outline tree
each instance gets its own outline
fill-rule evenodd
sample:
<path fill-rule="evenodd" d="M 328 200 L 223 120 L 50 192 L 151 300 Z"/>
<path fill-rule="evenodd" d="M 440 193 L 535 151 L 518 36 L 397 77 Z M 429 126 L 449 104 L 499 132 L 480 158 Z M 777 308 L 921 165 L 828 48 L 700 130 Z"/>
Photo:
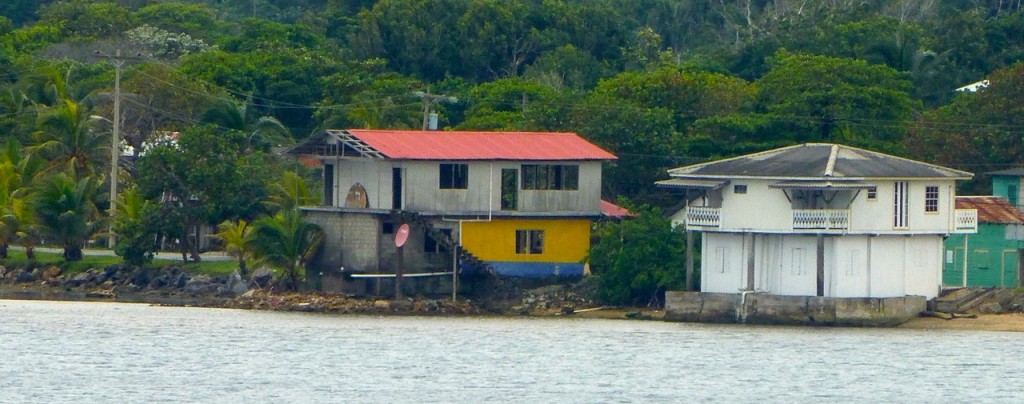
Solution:
<path fill-rule="evenodd" d="M 154 217 L 158 214 L 156 205 L 151 201 L 145 199 L 135 186 L 122 192 L 117 201 L 117 215 L 112 229 L 118 236 L 114 250 L 117 255 L 122 257 L 127 264 L 139 266 L 150 262 L 158 248 L 156 238 L 157 228 L 154 224 Z"/>
<path fill-rule="evenodd" d="M 265 151 L 274 146 L 288 145 L 292 143 L 292 136 L 288 129 L 276 118 L 268 116 L 256 116 L 250 99 L 244 104 L 236 103 L 230 100 L 223 99 L 217 100 L 202 114 L 201 122 L 216 125 L 223 129 L 237 130 L 246 134 L 244 147 L 246 151 L 261 150 Z"/>
<path fill-rule="evenodd" d="M 64 172 L 43 179 L 35 190 L 32 202 L 35 207 L 37 221 L 49 239 L 53 239 L 63 247 L 63 258 L 67 261 L 82 260 L 82 249 L 98 227 L 98 210 L 95 203 L 97 188 L 96 182 L 89 176 L 77 180 Z"/>
<path fill-rule="evenodd" d="M 288 171 L 284 171 L 278 180 L 270 183 L 268 186 L 268 198 L 265 205 L 273 212 L 296 209 L 302 206 L 306 206 L 316 204 L 319 200 L 319 195 L 310 191 L 306 180 L 296 172 Z"/>
<path fill-rule="evenodd" d="M 247 273 L 247 259 L 250 259 L 254 251 L 256 243 L 256 235 L 249 223 L 241 219 L 237 221 L 224 221 L 218 225 L 219 232 L 213 235 L 223 242 L 225 251 L 238 259 L 240 275 L 245 276 Z"/>
<path fill-rule="evenodd" d="M 257 256 L 274 266 L 282 270 L 282 277 L 285 281 L 285 287 L 291 290 L 297 290 L 301 281 L 305 279 L 305 265 L 316 253 L 323 239 L 323 231 L 319 226 L 302 221 L 301 214 L 296 210 L 285 210 L 274 215 L 262 218 L 256 221 L 254 230 Z"/>
<path fill-rule="evenodd" d="M 47 111 L 40 117 L 39 130 L 35 135 L 37 143 L 29 149 L 40 158 L 48 161 L 46 172 L 56 172 L 68 170 L 76 178 L 83 178 L 99 172 L 109 158 L 109 139 L 98 130 L 96 121 L 91 119 L 86 108 L 70 99 L 62 99 L 60 105 Z"/>
<path fill-rule="evenodd" d="M 599 297 L 609 304 L 624 305 L 646 305 L 663 300 L 665 290 L 685 288 L 685 267 L 683 257 L 685 249 L 685 237 L 681 230 L 673 229 L 670 221 L 664 217 L 659 209 L 644 206 L 633 210 L 638 215 L 618 222 L 603 223 L 597 231 L 598 240 L 590 250 L 589 260 L 599 284 Z"/>
<path fill-rule="evenodd" d="M 31 242 L 30 236 L 37 234 L 28 200 L 28 195 L 32 180 L 42 167 L 42 160 L 26 158 L 23 154 L 23 150 L 15 139 L 9 137 L 0 151 L 0 258 L 6 258 L 9 244 L 13 241 L 22 241 Z"/>
<path fill-rule="evenodd" d="M 190 236 L 198 225 L 241 219 L 251 220 L 267 211 L 262 202 L 266 199 L 266 183 L 277 172 L 268 157 L 262 153 L 248 153 L 245 149 L 246 133 L 231 130 L 219 131 L 209 125 L 190 128 L 181 133 L 176 143 L 167 143 L 156 146 L 138 160 L 136 181 L 140 190 L 147 199 L 160 201 L 160 218 L 159 225 L 161 233 L 178 237 L 183 244 L 183 250 L 190 253 L 192 259 L 199 259 L 198 245 Z"/>
<path fill-rule="evenodd" d="M 781 134 L 793 142 L 818 141 L 837 142 L 896 153 L 894 146 L 903 135 L 907 124 L 921 104 L 910 97 L 911 85 L 906 76 L 887 66 L 869 64 L 865 61 L 804 54 L 791 54 L 781 50 L 770 60 L 771 70 L 754 83 L 760 91 L 758 99 L 759 110 L 784 123 L 786 128 Z"/>

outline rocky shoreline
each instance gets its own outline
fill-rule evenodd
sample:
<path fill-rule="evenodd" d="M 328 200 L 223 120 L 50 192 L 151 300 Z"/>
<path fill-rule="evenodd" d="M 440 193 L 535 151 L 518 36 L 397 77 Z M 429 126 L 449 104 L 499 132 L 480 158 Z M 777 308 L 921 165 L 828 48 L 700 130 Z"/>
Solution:
<path fill-rule="evenodd" d="M 483 301 L 461 298 L 454 302 L 449 298 L 415 297 L 395 300 L 367 297 L 357 297 L 308 291 L 300 292 L 276 292 L 271 270 L 256 270 L 247 281 L 237 273 L 221 277 L 202 274 L 195 275 L 174 266 L 157 269 L 142 269 L 121 265 L 112 265 L 102 269 L 92 269 L 72 274 L 63 274 L 59 265 L 23 268 L 8 268 L 0 265 L 0 299 L 123 302 L 172 306 L 349 314 L 442 315 L 499 315 L 540 316 L 572 314 L 579 310 L 590 312 L 601 308 L 577 285 L 554 285 L 520 292 L 510 299 Z M 650 315 L 633 315 L 632 318 L 651 318 Z"/>

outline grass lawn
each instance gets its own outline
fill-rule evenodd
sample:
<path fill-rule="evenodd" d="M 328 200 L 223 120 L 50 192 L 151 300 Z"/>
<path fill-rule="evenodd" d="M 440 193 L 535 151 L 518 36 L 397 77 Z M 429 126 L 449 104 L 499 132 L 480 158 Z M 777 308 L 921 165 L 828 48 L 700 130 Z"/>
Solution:
<path fill-rule="evenodd" d="M 122 259 L 116 256 L 85 256 L 82 260 L 73 262 L 65 262 L 61 253 L 36 252 L 35 262 L 44 267 L 52 265 L 60 266 L 65 274 L 82 272 L 92 268 L 101 269 L 111 265 L 121 263 Z M 169 266 L 178 266 L 190 273 L 203 273 L 215 276 L 226 276 L 238 268 L 238 264 L 236 260 L 218 261 L 205 261 L 198 263 L 191 262 L 184 265 L 180 260 L 155 259 L 145 267 L 149 268 L 159 268 Z M 0 264 L 11 267 L 27 266 L 31 261 L 27 259 L 24 250 L 10 250 L 9 258 L 0 260 Z"/>

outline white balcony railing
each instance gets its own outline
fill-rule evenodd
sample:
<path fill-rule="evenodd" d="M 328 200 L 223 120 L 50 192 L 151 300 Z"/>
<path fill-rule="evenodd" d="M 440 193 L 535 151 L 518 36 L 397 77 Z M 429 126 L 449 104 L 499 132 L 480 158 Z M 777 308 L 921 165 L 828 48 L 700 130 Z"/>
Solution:
<path fill-rule="evenodd" d="M 977 209 L 956 209 L 954 219 L 955 233 L 977 233 L 978 225 Z"/>
<path fill-rule="evenodd" d="M 841 230 L 849 228 L 849 210 L 843 209 L 798 209 L 793 211 L 793 229 L 810 229 Z"/>
<path fill-rule="evenodd" d="M 721 208 L 699 207 L 687 207 L 686 216 L 686 222 L 687 226 L 702 227 L 720 227 L 721 221 Z"/>

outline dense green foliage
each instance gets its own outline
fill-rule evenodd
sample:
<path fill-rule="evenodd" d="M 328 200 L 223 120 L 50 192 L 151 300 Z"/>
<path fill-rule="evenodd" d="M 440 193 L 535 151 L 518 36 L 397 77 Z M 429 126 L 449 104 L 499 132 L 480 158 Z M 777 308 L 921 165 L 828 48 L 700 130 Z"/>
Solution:
<path fill-rule="evenodd" d="M 10 242 L 31 246 L 53 234 L 35 191 L 59 174 L 76 184 L 86 179 L 95 195 L 82 196 L 96 206 L 79 229 L 98 229 L 113 202 L 101 192 L 109 185 L 114 76 L 111 55 L 124 55 L 120 128 L 131 155 L 120 162 L 120 187 L 138 186 L 152 217 L 120 228 L 126 234 L 144 234 L 156 241 L 176 239 L 195 254 L 195 226 L 258 219 L 294 207 L 286 197 L 295 183 L 280 174 L 291 166 L 275 160 L 270 150 L 326 128 L 420 128 L 424 102 L 413 94 L 420 91 L 456 97 L 458 102 L 433 104 L 445 129 L 574 131 L 619 156 L 605 171 L 604 198 L 622 197 L 669 208 L 679 199 L 653 187 L 666 168 L 802 142 L 841 142 L 977 172 L 1018 166 L 1023 158 L 1020 101 L 1024 81 L 1024 13 L 1019 2 L 987 0 L 838 0 L 822 2 L 783 0 L 525 0 L 256 0 L 9 0 L 0 5 L 0 139 L 17 141 L 15 157 L 0 161 L 0 257 Z M 976 93 L 954 92 L 955 88 L 986 78 L 992 85 Z M 963 188 L 986 193 L 987 178 L 979 176 Z"/>
<path fill-rule="evenodd" d="M 622 305 L 662 305 L 665 290 L 685 289 L 685 270 L 683 256 L 685 248 L 685 236 L 681 230 L 674 229 L 659 209 L 646 207 L 635 209 L 637 216 L 620 222 L 604 223 L 597 231 L 598 242 L 592 247 L 589 259 L 599 280 L 599 297 L 607 303 Z"/>

